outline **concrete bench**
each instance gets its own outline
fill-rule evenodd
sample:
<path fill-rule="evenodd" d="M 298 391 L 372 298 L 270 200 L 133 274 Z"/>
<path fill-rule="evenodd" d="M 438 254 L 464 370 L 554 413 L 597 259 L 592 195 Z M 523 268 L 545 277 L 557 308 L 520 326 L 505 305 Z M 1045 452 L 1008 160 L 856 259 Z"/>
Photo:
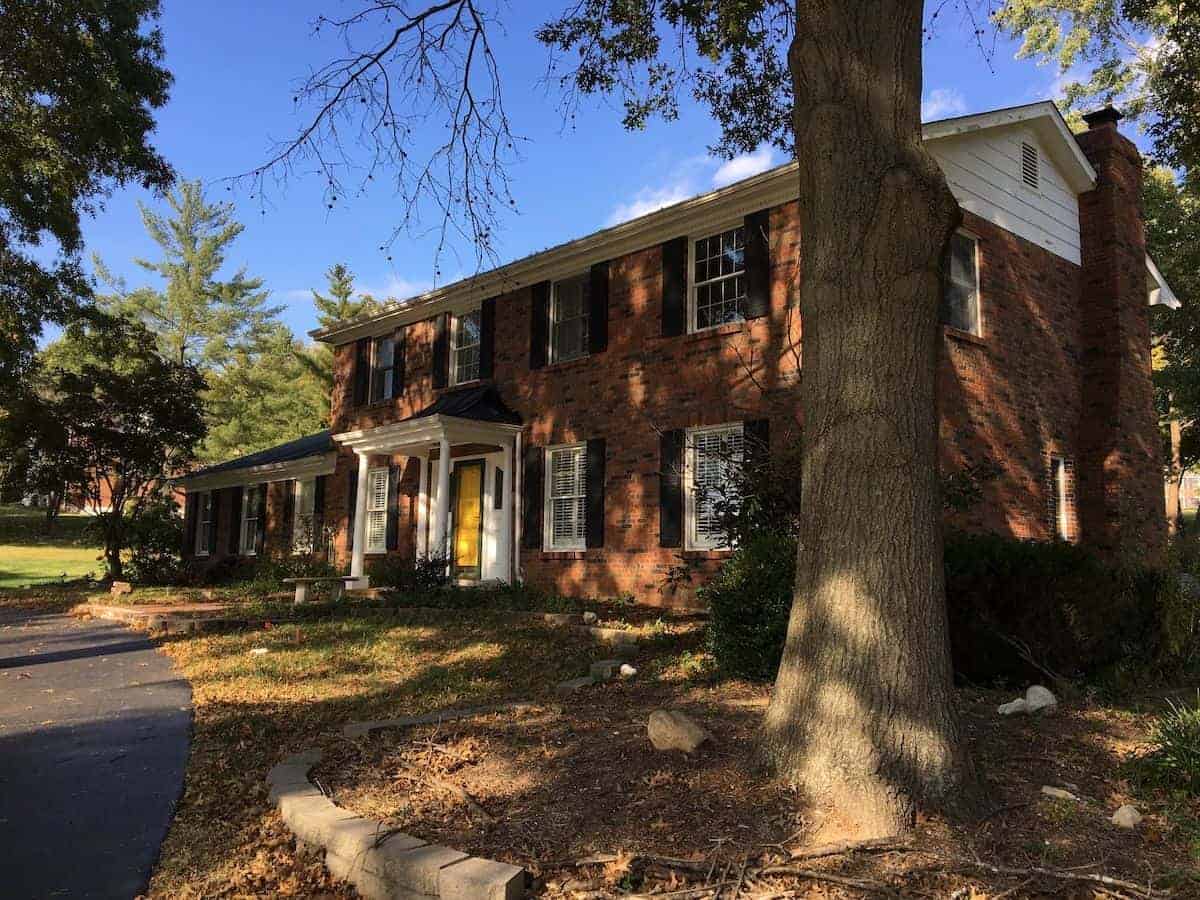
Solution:
<path fill-rule="evenodd" d="M 281 579 L 284 584 L 295 584 L 295 591 L 294 604 L 302 604 L 307 602 L 309 586 L 326 583 L 332 585 L 331 599 L 335 601 L 340 600 L 345 589 L 362 579 L 350 576 L 338 576 L 334 577 L 297 577 Z"/>

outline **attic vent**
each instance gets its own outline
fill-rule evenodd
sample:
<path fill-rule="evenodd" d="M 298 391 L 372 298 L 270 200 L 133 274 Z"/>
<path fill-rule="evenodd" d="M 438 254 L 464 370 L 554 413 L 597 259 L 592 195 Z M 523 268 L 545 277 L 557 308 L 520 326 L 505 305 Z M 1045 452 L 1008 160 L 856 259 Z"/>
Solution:
<path fill-rule="evenodd" d="M 1035 146 L 1023 142 L 1021 146 L 1022 153 L 1021 160 L 1022 178 L 1024 183 L 1034 188 L 1039 188 L 1039 160 L 1038 151 Z"/>

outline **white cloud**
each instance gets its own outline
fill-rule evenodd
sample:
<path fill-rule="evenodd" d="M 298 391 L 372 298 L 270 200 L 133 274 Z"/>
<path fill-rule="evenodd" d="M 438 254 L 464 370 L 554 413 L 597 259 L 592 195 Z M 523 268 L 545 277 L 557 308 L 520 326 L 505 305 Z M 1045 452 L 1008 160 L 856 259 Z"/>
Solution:
<path fill-rule="evenodd" d="M 430 290 L 435 285 L 431 280 L 406 278 L 391 272 L 383 283 L 356 283 L 356 290 L 361 293 L 369 294 L 378 300 L 405 300 Z"/>
<path fill-rule="evenodd" d="M 958 90 L 951 88 L 936 88 L 929 92 L 922 101 L 921 108 L 921 121 L 930 121 L 962 115 L 967 112 L 967 103 L 965 98 Z"/>
<path fill-rule="evenodd" d="M 719 188 L 761 173 L 775 166 L 775 152 L 772 147 L 765 145 L 752 152 L 735 157 L 722 163 L 717 169 L 712 178 L 713 187 Z"/>
<path fill-rule="evenodd" d="M 751 153 L 741 155 L 730 160 L 723 160 L 710 156 L 692 156 L 678 161 L 670 172 L 666 173 L 659 183 L 642 187 L 631 198 L 616 205 L 604 223 L 608 226 L 619 224 L 698 195 L 713 188 L 719 188 L 762 172 L 777 164 L 774 150 L 768 146 L 763 146 Z"/>

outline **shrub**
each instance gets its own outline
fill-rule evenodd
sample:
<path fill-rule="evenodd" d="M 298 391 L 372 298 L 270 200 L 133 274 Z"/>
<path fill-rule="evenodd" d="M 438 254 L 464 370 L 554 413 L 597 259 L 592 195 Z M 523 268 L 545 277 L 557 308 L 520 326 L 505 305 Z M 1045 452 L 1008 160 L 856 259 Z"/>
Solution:
<path fill-rule="evenodd" d="M 183 538 L 183 524 L 176 504 L 168 497 L 159 497 L 147 503 L 138 516 L 127 519 L 126 540 L 128 549 L 124 553 L 124 568 L 126 577 L 137 583 L 147 585 L 165 585 L 176 584 L 187 577 L 187 569 L 180 554 Z"/>
<path fill-rule="evenodd" d="M 698 596 L 709 607 L 708 645 L 720 669 L 729 675 L 766 680 L 773 678 L 780 662 L 793 596 L 796 550 L 795 538 L 785 533 L 762 532 L 738 548 L 712 581 L 699 590 Z"/>
<path fill-rule="evenodd" d="M 209 567 L 191 572 L 191 583 L 227 588 L 233 596 L 257 597 L 290 591 L 293 586 L 282 583 L 284 578 L 299 577 L 331 577 L 339 574 L 336 568 L 323 559 L 305 555 L 282 554 L 274 555 L 265 554 L 252 557 L 228 557 Z"/>
<path fill-rule="evenodd" d="M 448 565 L 446 558 L 437 556 L 427 556 L 411 559 L 389 556 L 371 563 L 368 574 L 373 585 L 391 587 L 396 593 L 415 594 L 423 594 L 440 589 L 449 584 Z"/>
<path fill-rule="evenodd" d="M 1171 790 L 1182 790 L 1192 795 L 1200 795 L 1200 694 L 1198 694 L 1196 707 L 1168 700 L 1168 710 L 1156 718 L 1151 730 L 1152 751 L 1135 761 L 1137 772 L 1148 783 Z"/>

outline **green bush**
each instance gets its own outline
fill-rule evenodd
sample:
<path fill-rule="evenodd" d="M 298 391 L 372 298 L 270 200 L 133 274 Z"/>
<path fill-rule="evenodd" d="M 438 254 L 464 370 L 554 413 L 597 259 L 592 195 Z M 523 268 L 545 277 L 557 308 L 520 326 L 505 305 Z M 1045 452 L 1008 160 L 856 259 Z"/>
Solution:
<path fill-rule="evenodd" d="M 773 678 L 780 662 L 793 596 L 796 550 L 796 540 L 788 534 L 764 532 L 742 545 L 724 565 L 718 575 L 698 591 L 698 597 L 709 607 L 708 645 L 720 669 L 728 675 L 764 680 Z"/>
<path fill-rule="evenodd" d="M 1155 718 L 1150 737 L 1152 748 L 1150 752 L 1136 760 L 1136 771 L 1145 782 L 1170 790 L 1181 790 L 1193 795 L 1200 795 L 1200 693 L 1195 707 L 1168 701 L 1168 711 Z"/>
<path fill-rule="evenodd" d="M 125 576 L 134 582 L 144 585 L 172 585 L 187 580 L 187 568 L 179 553 L 183 540 L 183 524 L 177 505 L 170 497 L 161 497 L 147 503 L 139 515 L 129 520 L 126 535 L 127 548 L 124 561 Z"/>
<path fill-rule="evenodd" d="M 437 590 L 449 584 L 448 565 L 445 557 L 426 556 L 414 559 L 389 556 L 372 562 L 367 571 L 372 585 L 391 587 L 396 593 L 413 594 L 422 594 Z"/>
<path fill-rule="evenodd" d="M 951 534 L 946 537 L 944 558 L 951 643 L 955 670 L 960 676 L 976 682 L 1045 680 L 1047 670 L 1065 678 L 1091 677 L 1105 679 L 1134 677 L 1141 682 L 1182 665 L 1195 649 L 1193 604 L 1180 596 L 1175 575 L 1166 570 L 1106 564 L 1094 551 L 1073 544 L 1020 541 L 995 535 Z M 764 533 L 737 549 L 713 581 L 698 592 L 710 611 L 708 642 L 719 668 L 729 675 L 768 680 L 774 677 L 782 651 L 791 603 L 795 561 L 795 540 L 786 534 Z"/>
<path fill-rule="evenodd" d="M 282 583 L 283 579 L 295 577 L 332 577 L 341 573 L 325 560 L 306 555 L 281 554 L 277 555 L 264 554 L 252 557 L 228 557 L 213 565 L 202 569 L 192 569 L 189 583 L 210 586 L 221 586 L 233 595 L 251 598 L 290 591 L 293 586 Z"/>

